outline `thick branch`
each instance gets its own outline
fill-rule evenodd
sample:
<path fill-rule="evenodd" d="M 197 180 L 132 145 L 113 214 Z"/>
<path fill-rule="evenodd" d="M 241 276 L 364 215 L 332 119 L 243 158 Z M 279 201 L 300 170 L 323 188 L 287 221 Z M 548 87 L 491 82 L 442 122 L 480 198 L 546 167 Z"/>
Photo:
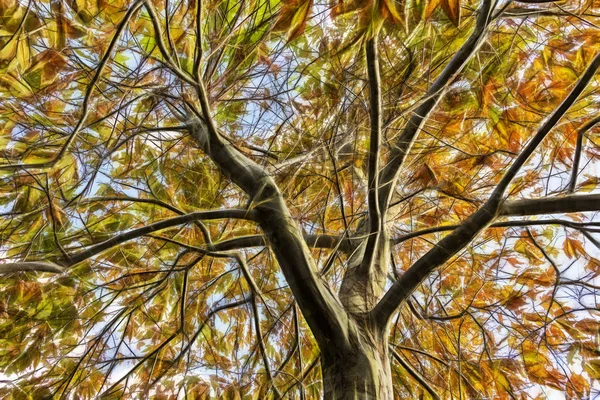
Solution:
<path fill-rule="evenodd" d="M 573 221 L 557 219 L 544 219 L 540 220 L 521 220 L 497 222 L 489 225 L 490 228 L 507 227 L 535 226 L 542 225 L 560 225 L 584 231 L 590 226 L 598 226 L 598 223 L 578 223 Z M 414 238 L 433 233 L 448 231 L 453 231 L 462 225 L 443 225 L 414 231 L 392 239 L 392 244 L 397 245 Z M 545 214 L 544 212 L 539 212 L 539 207 L 546 204 L 547 199 L 537 199 L 533 200 L 518 201 L 530 204 L 525 207 L 516 206 L 515 209 L 509 211 L 519 211 L 521 212 L 510 213 L 503 207 L 499 215 L 517 215 L 522 216 L 526 215 Z M 590 197 L 589 200 L 582 201 L 576 200 L 575 203 L 579 203 L 577 207 L 568 212 L 592 211 L 592 210 L 582 206 L 590 206 L 595 208 L 593 211 L 600 211 L 600 195 L 591 195 L 589 196 L 571 196 L 574 197 Z M 559 198 L 560 201 L 565 198 Z M 515 202 L 510 202 L 509 205 Z M 531 212 L 524 212 L 527 210 Z"/>
<path fill-rule="evenodd" d="M 256 214 L 251 211 L 231 209 L 233 210 L 217 210 L 200 212 L 196 212 L 164 220 L 120 234 L 105 241 L 92 246 L 91 247 L 72 256 L 67 260 L 63 260 L 60 264 L 66 267 L 74 265 L 108 249 L 127 241 L 164 229 L 198 220 L 204 220 L 234 218 L 252 220 L 254 220 Z"/>
<path fill-rule="evenodd" d="M 392 149 L 388 160 L 380 175 L 379 210 L 385 213 L 388 207 L 401 168 L 414 142 L 415 137 L 421 129 L 429 115 L 440 99 L 451 81 L 458 75 L 480 46 L 490 20 L 492 5 L 492 0 L 484 0 L 479 10 L 474 31 L 464 44 L 457 52 L 438 77 L 421 100 L 421 104 L 413 113 Z"/>
<path fill-rule="evenodd" d="M 26 271 L 45 272 L 60 273 L 64 270 L 59 266 L 51 262 L 33 261 L 31 262 L 24 262 L 8 263 L 0 264 L 0 275 L 18 272 L 28 272 Z"/>
<path fill-rule="evenodd" d="M 348 344 L 347 329 L 349 324 L 348 317 L 339 301 L 326 286 L 318 275 L 315 263 L 305 242 L 285 203 L 282 195 L 273 179 L 264 169 L 244 155 L 230 143 L 222 138 L 217 130 L 211 117 L 210 103 L 202 81 L 198 85 L 198 93 L 204 121 L 197 120 L 192 127 L 192 135 L 200 146 L 226 176 L 248 194 L 256 211 L 257 219 L 275 255 L 285 277 L 317 341 L 322 348 L 334 351 L 338 348 L 345 348 Z"/>
<path fill-rule="evenodd" d="M 381 86 L 377 45 L 378 47 L 377 33 L 366 42 L 366 56 L 369 86 L 370 100 L 370 137 L 368 167 L 368 194 L 367 198 L 368 202 L 369 234 L 361 266 L 361 271 L 368 271 L 374 263 L 374 259 L 380 238 L 380 232 L 384 222 L 381 215 L 379 205 L 378 196 L 379 178 L 379 149 L 381 145 L 382 110 L 381 107 Z"/>
<path fill-rule="evenodd" d="M 518 216 L 535 215 L 559 213 L 566 213 L 596 211 L 600 211 L 600 194 L 590 194 L 588 195 L 570 195 L 558 197 L 518 200 L 505 202 L 501 207 L 499 215 L 506 216 Z"/>
<path fill-rule="evenodd" d="M 347 317 L 338 301 L 319 278 L 314 264 L 307 247 L 294 222 L 273 179 L 259 166 L 240 152 L 230 143 L 222 138 L 217 130 L 211 117 L 210 102 L 202 81 L 194 82 L 176 64 L 167 51 L 162 35 L 158 17 L 150 2 L 144 1 L 149 13 L 155 30 L 155 36 L 160 50 L 167 63 L 180 78 L 196 87 L 202 111 L 203 120 L 192 126 L 192 135 L 225 175 L 246 192 L 256 206 L 260 223 L 286 277 L 310 326 L 321 345 L 332 340 L 341 345 L 347 340 L 345 331 L 348 324 Z"/>
<path fill-rule="evenodd" d="M 483 229 L 492 222 L 499 212 L 502 205 L 502 197 L 514 177 L 546 136 L 576 100 L 594 76 L 596 71 L 600 66 L 600 53 L 594 59 L 567 97 L 544 123 L 509 168 L 500 181 L 485 204 L 465 221 L 462 225 L 437 243 L 434 247 L 418 260 L 395 282 L 372 312 L 373 316 L 381 326 L 387 324 L 393 314 L 413 291 L 417 288 L 430 273 L 448 260 L 469 243 Z M 542 212 L 548 212 L 547 208 Z"/>

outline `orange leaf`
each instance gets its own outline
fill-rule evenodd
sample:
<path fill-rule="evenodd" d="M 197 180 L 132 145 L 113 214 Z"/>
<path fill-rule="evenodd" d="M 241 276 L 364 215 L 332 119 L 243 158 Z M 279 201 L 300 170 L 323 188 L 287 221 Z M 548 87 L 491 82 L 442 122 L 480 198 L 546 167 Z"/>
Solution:
<path fill-rule="evenodd" d="M 567 394 L 574 398 L 583 398 L 590 394 L 590 384 L 589 380 L 583 377 L 582 375 L 573 373 L 569 378 L 567 385 Z"/>
<path fill-rule="evenodd" d="M 427 3 L 427 7 L 425 9 L 425 19 L 429 19 L 435 10 L 440 4 L 441 1 L 444 1 L 442 0 L 431 0 Z"/>
<path fill-rule="evenodd" d="M 456 26 L 458 26 L 460 21 L 460 0 L 441 0 L 441 6 L 445 13 L 454 24 Z"/>

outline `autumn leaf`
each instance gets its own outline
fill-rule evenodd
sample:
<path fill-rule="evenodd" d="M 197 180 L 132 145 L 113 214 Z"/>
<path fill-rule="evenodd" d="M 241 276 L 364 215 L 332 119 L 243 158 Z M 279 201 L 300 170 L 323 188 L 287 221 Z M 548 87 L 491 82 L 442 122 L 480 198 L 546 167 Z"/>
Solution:
<path fill-rule="evenodd" d="M 393 23 L 399 23 L 403 21 L 402 15 L 397 8 L 397 0 L 379 0 L 379 7 L 382 18 L 389 21 Z"/>
<path fill-rule="evenodd" d="M 424 13 L 425 19 L 429 19 L 432 15 L 435 10 L 441 7 L 444 12 L 453 23 L 458 26 L 460 22 L 460 0 L 428 0 L 425 9 Z"/>
<path fill-rule="evenodd" d="M 445 13 L 454 24 L 454 25 L 458 27 L 460 20 L 460 0 L 441 0 L 441 4 L 442 8 Z"/>
<path fill-rule="evenodd" d="M 595 176 L 589 176 L 588 178 L 581 182 L 577 185 L 577 189 L 578 191 L 587 192 L 591 192 L 596 189 L 599 183 L 599 177 Z"/>
<path fill-rule="evenodd" d="M 429 0 L 426 2 L 427 6 L 425 7 L 424 14 L 425 19 L 429 19 L 432 15 L 435 10 L 440 6 L 443 0 Z"/>
<path fill-rule="evenodd" d="M 429 0 L 234 1 L 80 0 L 37 2 L 0 0 L 0 355 L 0 398 L 280 398 L 357 398 L 366 395 L 356 388 L 378 387 L 381 398 L 519 399 L 523 394 L 559 391 L 573 398 L 590 397 L 593 379 L 600 378 L 597 311 L 589 303 L 598 293 L 597 233 L 599 224 L 597 102 L 600 31 L 592 16 L 600 14 L 599 2 L 548 2 Z M 373 382 L 372 370 L 386 371 L 386 379 Z"/>
<path fill-rule="evenodd" d="M 286 2 L 280 11 L 279 17 L 275 23 L 274 28 L 274 32 L 286 32 L 288 41 L 295 39 L 301 35 L 304 31 L 310 14 L 313 2 L 312 0 L 292 0 Z"/>
<path fill-rule="evenodd" d="M 582 243 L 579 240 L 568 237 L 564 239 L 563 249 L 566 255 L 570 258 L 574 258 L 580 255 L 586 254 L 585 250 Z"/>

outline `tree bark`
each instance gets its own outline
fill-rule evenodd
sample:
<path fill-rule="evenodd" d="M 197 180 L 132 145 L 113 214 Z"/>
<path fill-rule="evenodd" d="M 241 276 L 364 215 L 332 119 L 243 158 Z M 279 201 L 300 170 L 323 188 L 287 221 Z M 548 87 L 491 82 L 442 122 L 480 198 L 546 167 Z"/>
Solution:
<path fill-rule="evenodd" d="M 365 250 L 369 245 L 368 241 L 364 239 L 355 249 L 350 255 L 347 268 L 341 286 L 339 293 L 339 297 L 346 311 L 355 314 L 365 313 L 371 311 L 381 299 L 384 293 L 387 276 L 390 266 L 390 243 L 388 231 L 384 230 L 379 234 L 380 238 L 376 244 L 378 246 L 372 252 L 372 263 L 365 268 L 362 264 L 365 254 Z M 359 235 L 368 234 L 368 232 L 358 232 Z"/>
<path fill-rule="evenodd" d="M 373 326 L 365 326 L 360 323 L 355 325 L 356 330 L 351 329 L 351 347 L 342 352 L 332 352 L 328 349 L 324 349 L 321 356 L 321 362 L 323 381 L 323 399 L 334 400 L 393 400 L 393 391 L 390 359 L 387 341 L 388 335 L 382 330 Z"/>

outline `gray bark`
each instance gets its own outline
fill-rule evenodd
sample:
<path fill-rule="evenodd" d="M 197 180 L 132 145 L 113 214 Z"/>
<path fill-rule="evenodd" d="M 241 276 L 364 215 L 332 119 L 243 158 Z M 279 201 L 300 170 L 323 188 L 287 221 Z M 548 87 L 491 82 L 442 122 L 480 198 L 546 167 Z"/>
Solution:
<path fill-rule="evenodd" d="M 353 325 L 356 329 L 349 332 L 351 345 L 347 351 L 332 351 L 326 348 L 322 353 L 321 362 L 323 381 L 323 399 L 334 400 L 393 400 L 393 391 L 390 358 L 387 342 L 388 336 L 385 331 L 365 321 L 355 320 Z"/>

